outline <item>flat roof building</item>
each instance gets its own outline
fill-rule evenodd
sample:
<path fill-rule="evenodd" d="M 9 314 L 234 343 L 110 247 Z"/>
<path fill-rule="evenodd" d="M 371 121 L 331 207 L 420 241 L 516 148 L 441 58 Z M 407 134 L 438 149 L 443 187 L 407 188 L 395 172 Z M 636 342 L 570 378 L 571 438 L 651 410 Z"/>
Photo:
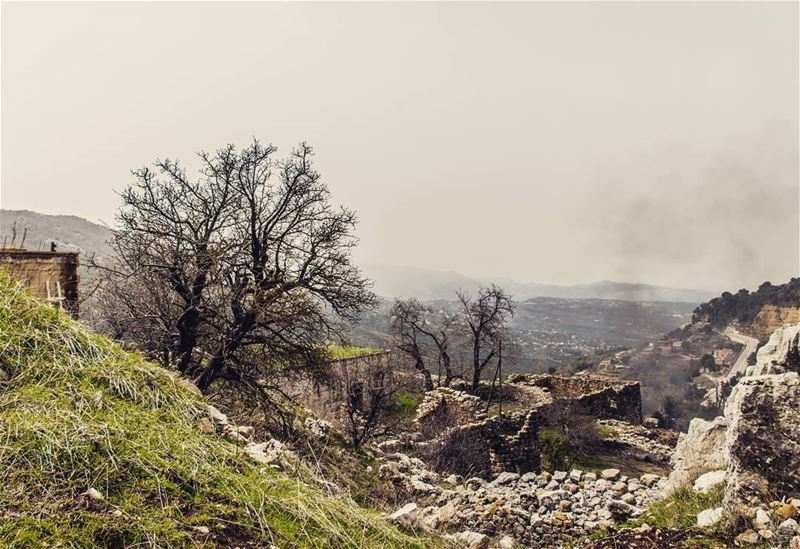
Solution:
<path fill-rule="evenodd" d="M 37 297 L 50 302 L 55 306 L 64 310 L 72 316 L 77 317 L 79 310 L 79 252 L 57 252 L 53 244 L 50 251 L 38 251 L 16 248 L 0 248 L 0 269 L 5 270 L 13 278 L 20 281 Z"/>

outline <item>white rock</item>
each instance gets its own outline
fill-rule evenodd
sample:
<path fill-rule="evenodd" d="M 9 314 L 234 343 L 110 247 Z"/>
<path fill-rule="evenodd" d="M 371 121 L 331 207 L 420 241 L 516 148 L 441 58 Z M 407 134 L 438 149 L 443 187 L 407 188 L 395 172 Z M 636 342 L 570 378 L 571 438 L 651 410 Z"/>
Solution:
<path fill-rule="evenodd" d="M 418 507 L 416 503 L 412 502 L 403 506 L 390 515 L 390 520 L 402 526 L 412 528 L 416 526 L 418 513 L 419 513 Z"/>
<path fill-rule="evenodd" d="M 519 474 L 511 472 L 503 472 L 495 478 L 492 484 L 497 485 L 503 485 L 517 480 L 521 477 Z"/>
<path fill-rule="evenodd" d="M 722 507 L 715 507 L 717 508 L 708 509 L 700 512 L 697 516 L 697 526 L 703 528 L 712 526 L 721 520 L 724 511 Z"/>
<path fill-rule="evenodd" d="M 620 472 L 618 469 L 612 468 L 604 469 L 601 473 L 601 477 L 606 480 L 613 480 L 620 476 Z"/>
<path fill-rule="evenodd" d="M 768 513 L 762 508 L 758 508 L 756 512 L 755 518 L 754 520 L 755 524 L 760 525 L 766 525 L 770 524 L 771 520 Z"/>
<path fill-rule="evenodd" d="M 780 523 L 777 528 L 778 532 L 784 535 L 792 535 L 798 532 L 798 523 L 795 519 L 789 518 Z"/>
<path fill-rule="evenodd" d="M 563 471 L 555 471 L 553 474 L 553 480 L 559 482 L 563 481 L 567 478 L 568 474 L 567 472 Z"/>
<path fill-rule="evenodd" d="M 101 492 L 91 486 L 85 493 L 86 496 L 92 500 L 97 501 L 104 501 L 104 497 Z"/>
<path fill-rule="evenodd" d="M 488 536 L 480 533 L 469 531 L 463 531 L 454 535 L 454 538 L 459 542 L 463 544 L 469 549 L 486 549 L 489 547 L 490 539 Z"/>
<path fill-rule="evenodd" d="M 726 469 L 728 464 L 727 454 L 724 450 L 726 442 L 725 437 L 729 422 L 726 418 L 720 416 L 711 421 L 695 418 L 691 421 L 688 432 L 680 435 L 672 460 L 673 470 L 664 484 L 663 488 L 666 495 L 686 486 L 705 471 Z M 648 486 L 647 482 L 642 477 L 642 482 Z"/>
<path fill-rule="evenodd" d="M 581 470 L 574 469 L 570 471 L 569 475 L 570 479 L 576 482 L 580 481 L 582 477 L 583 473 Z"/>
<path fill-rule="evenodd" d="M 452 474 L 450 475 L 444 479 L 444 482 L 453 486 L 458 486 L 464 480 L 458 475 Z"/>
<path fill-rule="evenodd" d="M 501 549 L 513 549 L 516 545 L 512 537 L 506 535 L 501 538 L 497 543 L 497 547 Z"/>
<path fill-rule="evenodd" d="M 432 485 L 417 479 L 412 479 L 409 483 L 410 486 L 414 491 L 424 493 L 428 493 L 437 491 L 436 487 Z"/>
<path fill-rule="evenodd" d="M 696 479 L 693 485 L 694 492 L 707 493 L 716 486 L 725 482 L 726 474 L 726 470 L 719 470 L 706 473 Z"/>

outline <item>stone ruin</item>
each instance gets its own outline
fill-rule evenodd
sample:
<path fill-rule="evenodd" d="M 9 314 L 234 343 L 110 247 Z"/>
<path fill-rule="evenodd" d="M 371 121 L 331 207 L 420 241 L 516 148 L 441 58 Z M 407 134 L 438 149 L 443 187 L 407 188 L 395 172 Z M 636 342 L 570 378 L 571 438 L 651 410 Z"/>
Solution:
<path fill-rule="evenodd" d="M 415 424 L 424 440 L 418 444 L 422 451 L 436 456 L 436 468 L 456 473 L 487 477 L 502 471 L 529 472 L 539 468 L 539 444 L 537 431 L 540 423 L 535 410 L 490 416 L 485 411 L 485 402 L 478 397 L 448 388 L 439 388 L 427 393 L 417 412 Z"/>
<path fill-rule="evenodd" d="M 588 414 L 599 419 L 620 420 L 635 424 L 642 423 L 642 414 L 640 386 L 639 382 L 610 377 L 585 375 L 571 377 L 547 374 L 535 375 L 516 374 L 508 377 L 509 385 L 544 388 L 554 400 L 572 402 Z"/>
<path fill-rule="evenodd" d="M 21 282 L 30 290 L 33 295 L 49 302 L 76 318 L 79 311 L 79 276 L 78 272 L 79 262 L 79 252 L 56 252 L 53 245 L 53 251 L 36 251 L 17 248 L 0 248 L 0 269 L 5 269 L 12 278 Z"/>
<path fill-rule="evenodd" d="M 492 387 L 482 384 L 477 396 L 448 388 L 441 388 L 428 392 L 417 411 L 415 425 L 422 440 L 416 444 L 422 452 L 437 456 L 434 460 L 436 468 L 454 473 L 489 478 L 502 472 L 525 473 L 538 470 L 541 464 L 538 428 L 548 423 L 547 418 L 554 406 L 568 404 L 595 418 L 639 424 L 642 419 L 639 382 L 600 377 L 586 376 L 574 378 L 545 374 L 541 375 L 511 375 L 502 386 Z M 492 415 L 487 414 L 486 399 L 490 391 L 501 410 L 506 407 L 504 412 Z"/>

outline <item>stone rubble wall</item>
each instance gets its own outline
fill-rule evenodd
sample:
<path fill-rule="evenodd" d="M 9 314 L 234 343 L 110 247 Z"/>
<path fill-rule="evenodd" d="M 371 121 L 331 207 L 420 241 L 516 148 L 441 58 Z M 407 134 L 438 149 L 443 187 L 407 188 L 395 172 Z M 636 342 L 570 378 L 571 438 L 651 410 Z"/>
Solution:
<path fill-rule="evenodd" d="M 608 469 L 599 474 L 577 470 L 521 474 L 509 472 L 500 473 L 489 482 L 477 477 L 467 479 L 454 475 L 443 479 L 425 468 L 419 460 L 395 453 L 379 458 L 386 463 L 380 469 L 380 475 L 406 487 L 415 497 L 392 514 L 390 519 L 407 527 L 460 533 L 455 537 L 463 537 L 468 531 L 473 539 L 481 539 L 488 546 L 489 538 L 502 539 L 510 538 L 525 547 L 542 548 L 565 547 L 579 538 L 597 530 L 642 514 L 648 504 L 658 493 L 656 487 L 661 478 L 647 473 L 639 478 L 623 476 L 617 469 Z"/>
<path fill-rule="evenodd" d="M 570 401 L 585 409 L 588 414 L 600 419 L 617 419 L 633 423 L 642 423 L 640 386 L 638 381 L 625 380 L 601 376 L 563 376 L 547 374 L 531 375 L 518 374 L 509 377 L 509 382 L 546 388 L 555 400 Z"/>
<path fill-rule="evenodd" d="M 538 468 L 540 464 L 539 457 L 538 422 L 535 411 L 494 416 L 488 417 L 485 412 L 485 402 L 475 396 L 447 388 L 439 388 L 426 394 L 417 411 L 415 422 L 417 429 L 430 442 L 419 445 L 423 450 L 427 449 L 442 470 L 454 473 L 488 477 L 503 471 L 527 472 Z"/>

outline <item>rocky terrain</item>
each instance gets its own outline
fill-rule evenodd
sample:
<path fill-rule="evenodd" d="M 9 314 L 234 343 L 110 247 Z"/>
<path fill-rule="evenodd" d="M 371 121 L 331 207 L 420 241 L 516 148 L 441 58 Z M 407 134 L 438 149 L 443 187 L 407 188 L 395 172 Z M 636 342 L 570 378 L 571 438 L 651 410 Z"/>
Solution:
<path fill-rule="evenodd" d="M 800 532 L 797 521 L 800 508 L 800 436 L 798 414 L 800 407 L 800 377 L 790 361 L 800 339 L 800 324 L 778 329 L 759 353 L 757 364 L 748 371 L 726 402 L 725 415 L 710 421 L 695 419 L 674 450 L 648 438 L 648 428 L 617 420 L 605 420 L 601 424 L 621 429 L 626 443 L 647 447 L 652 454 L 671 459 L 672 471 L 667 478 L 648 473 L 634 478 L 610 467 L 597 473 L 578 470 L 527 472 L 504 471 L 488 479 L 440 474 L 429 469 L 422 461 L 399 452 L 383 454 L 379 474 L 404 487 L 415 497 L 390 515 L 399 524 L 427 531 L 446 531 L 451 538 L 472 547 L 513 547 L 516 543 L 528 547 L 561 547 L 577 542 L 592 547 L 643 547 L 682 546 L 697 539 L 716 547 L 731 544 L 742 546 L 800 547 Z M 683 500 L 692 500 L 692 511 L 684 511 L 683 527 L 648 525 L 647 521 L 659 522 L 657 507 L 681 506 Z M 463 415 L 476 409 L 474 397 L 449 395 Z M 434 413 L 448 397 L 442 394 L 419 409 L 418 421 Z M 594 532 L 604 532 L 598 540 L 586 538 Z M 628 530 L 618 528 L 631 523 Z M 533 407 L 548 405 L 541 401 Z"/>

